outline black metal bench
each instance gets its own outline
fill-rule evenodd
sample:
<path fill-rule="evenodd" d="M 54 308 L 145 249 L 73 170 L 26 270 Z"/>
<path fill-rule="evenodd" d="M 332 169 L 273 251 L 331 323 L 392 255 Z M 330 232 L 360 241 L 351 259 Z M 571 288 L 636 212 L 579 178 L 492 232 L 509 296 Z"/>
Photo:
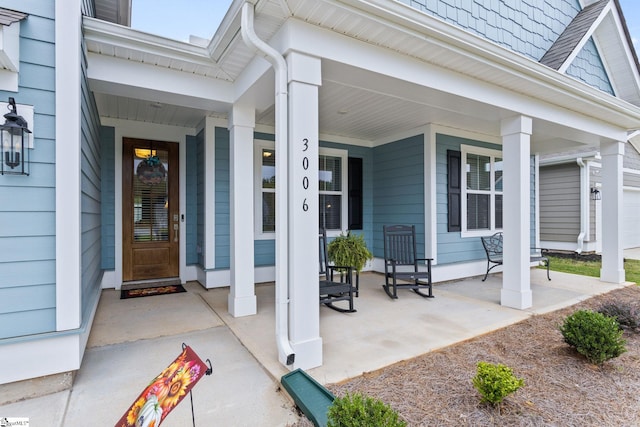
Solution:
<path fill-rule="evenodd" d="M 497 266 L 503 264 L 503 236 L 501 232 L 498 232 L 491 236 L 485 237 L 480 237 L 486 254 L 487 260 L 487 270 L 482 281 L 486 280 L 490 271 Z M 534 248 L 535 251 L 541 251 L 538 253 L 534 253 L 530 255 L 530 262 L 543 262 L 546 267 L 548 280 L 550 280 L 549 265 L 549 258 L 543 255 L 544 250 L 540 249 Z"/>

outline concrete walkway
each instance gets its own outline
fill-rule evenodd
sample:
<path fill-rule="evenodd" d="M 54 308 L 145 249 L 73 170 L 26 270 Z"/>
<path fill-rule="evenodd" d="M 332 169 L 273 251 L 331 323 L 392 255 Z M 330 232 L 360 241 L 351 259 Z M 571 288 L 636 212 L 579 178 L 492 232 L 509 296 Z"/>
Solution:
<path fill-rule="evenodd" d="M 201 379 L 192 391 L 196 426 L 285 426 L 296 421 L 298 416 L 287 396 L 279 388 L 279 377 L 289 371 L 278 363 L 274 332 L 274 285 L 257 285 L 258 315 L 233 319 L 227 312 L 228 288 L 206 290 L 196 283 L 188 283 L 186 293 L 124 300 L 112 289 L 103 292 L 83 363 L 71 390 L 0 406 L 0 417 L 29 417 L 32 426 L 59 426 L 114 425 L 147 384 L 179 354 L 183 342 L 189 345 L 204 359 L 211 358 L 214 374 Z M 530 316 L 555 310 L 626 285 L 606 284 L 594 278 L 552 272 L 552 281 L 546 281 L 545 270 L 533 269 L 531 273 L 534 306 L 526 311 L 499 306 L 501 274 L 494 274 L 484 283 L 479 278 L 436 284 L 434 288 L 435 299 L 424 299 L 410 291 L 401 291 L 397 300 L 388 299 L 381 286 L 383 276 L 373 273 L 361 274 L 361 296 L 355 300 L 357 313 L 342 314 L 321 306 L 321 335 L 323 339 L 324 365 L 308 371 L 315 379 L 324 384 L 342 381 L 491 331 L 520 321 Z M 190 404 L 188 396 L 163 422 L 164 427 L 192 425 Z"/>

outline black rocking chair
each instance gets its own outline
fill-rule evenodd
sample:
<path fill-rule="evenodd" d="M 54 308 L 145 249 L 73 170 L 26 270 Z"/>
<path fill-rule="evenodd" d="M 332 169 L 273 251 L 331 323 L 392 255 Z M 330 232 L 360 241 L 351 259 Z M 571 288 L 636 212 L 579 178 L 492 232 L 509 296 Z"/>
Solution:
<path fill-rule="evenodd" d="M 320 229 L 319 234 L 319 271 L 320 275 L 319 286 L 319 293 L 320 303 L 334 310 L 341 312 L 356 312 L 354 305 L 354 295 L 357 291 L 357 288 L 353 286 L 352 275 L 353 271 L 353 267 L 347 266 L 333 266 L 328 264 L 326 229 Z M 348 301 L 348 309 L 333 304 L 340 301 Z"/>
<path fill-rule="evenodd" d="M 431 258 L 417 259 L 415 226 L 399 225 L 383 226 L 385 269 L 385 283 L 383 287 L 386 293 L 392 298 L 397 299 L 397 289 L 410 289 L 419 295 L 423 297 L 433 298 L 432 287 Z M 419 261 L 426 261 L 426 271 L 419 271 Z M 421 293 L 421 289 L 428 289 L 428 294 Z M 398 283 L 398 280 L 399 280 L 411 283 Z"/>

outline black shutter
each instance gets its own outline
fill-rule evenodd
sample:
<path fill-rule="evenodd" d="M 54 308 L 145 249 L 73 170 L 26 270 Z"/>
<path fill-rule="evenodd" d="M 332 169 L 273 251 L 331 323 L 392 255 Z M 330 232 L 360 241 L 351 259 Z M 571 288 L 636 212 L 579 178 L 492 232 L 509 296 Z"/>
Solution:
<path fill-rule="evenodd" d="M 461 154 L 459 151 L 447 150 L 447 185 L 448 207 L 448 231 L 451 232 L 461 231 Z"/>
<path fill-rule="evenodd" d="M 362 195 L 363 191 L 363 162 L 361 158 L 348 157 L 348 230 L 363 230 L 363 199 Z"/>

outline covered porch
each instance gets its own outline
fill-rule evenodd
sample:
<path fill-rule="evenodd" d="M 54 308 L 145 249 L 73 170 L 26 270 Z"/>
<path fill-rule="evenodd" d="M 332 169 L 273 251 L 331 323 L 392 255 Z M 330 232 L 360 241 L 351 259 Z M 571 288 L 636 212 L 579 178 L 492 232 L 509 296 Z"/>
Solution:
<path fill-rule="evenodd" d="M 6 413 L 32 414 L 30 421 L 35 424 L 82 425 L 88 419 L 117 420 L 148 382 L 179 353 L 182 343 L 187 343 L 203 358 L 211 358 L 214 375 L 202 379 L 192 391 L 197 425 L 259 425 L 287 425 L 298 419 L 292 404 L 279 389 L 279 378 L 289 370 L 280 364 L 274 339 L 274 285 L 256 284 L 258 315 L 237 318 L 230 315 L 227 309 L 228 288 L 206 290 L 197 282 L 188 282 L 186 293 L 120 300 L 118 291 L 109 288 L 103 291 L 83 362 L 71 389 L 2 406 Z M 402 291 L 397 300 L 390 300 L 381 288 L 382 276 L 375 273 L 361 274 L 361 294 L 356 300 L 357 313 L 344 314 L 320 307 L 320 328 L 323 339 L 324 365 L 307 371 L 322 384 L 335 383 L 469 339 L 518 322 L 531 316 L 552 311 L 629 284 L 607 284 L 595 278 L 552 272 L 552 281 L 547 281 L 545 269 L 532 269 L 533 306 L 525 311 L 500 306 L 501 273 L 491 275 L 484 283 L 479 276 L 457 281 L 438 283 L 434 286 L 435 299 L 426 300 L 410 291 Z M 191 425 L 190 403 L 187 398 L 170 415 L 171 422 L 177 425 Z M 29 395 L 24 391 L 5 386 L 0 401 L 7 401 L 17 394 Z M 247 410 L 247 402 L 251 402 L 251 410 Z"/>
<path fill-rule="evenodd" d="M 479 234 L 504 229 L 505 268 L 497 299 L 503 310 L 521 309 L 524 316 L 537 302 L 529 272 L 529 248 L 537 237 L 537 188 L 531 161 L 540 153 L 589 147 L 600 150 L 603 158 L 603 217 L 605 222 L 602 280 L 615 283 L 624 281 L 620 226 L 622 155 L 628 129 L 636 126 L 640 110 L 569 77 L 430 16 L 415 17 L 412 8 L 394 3 L 391 10 L 380 12 L 339 8 L 328 1 L 325 8 L 299 8 L 293 20 L 272 1 L 259 2 L 261 7 L 235 1 L 217 35 L 208 46 L 174 43 L 159 49 L 152 36 L 85 18 L 84 27 L 88 50 L 88 78 L 103 125 L 114 128 L 115 220 L 113 268 L 105 275 L 117 289 L 122 284 L 120 177 L 121 140 L 127 136 L 160 138 L 176 127 L 185 134 L 178 138 L 181 151 L 181 188 L 180 215 L 187 211 L 185 224 L 175 229 L 180 246 L 180 280 L 198 280 L 208 288 L 228 286 L 221 303 L 230 325 L 257 322 L 265 329 L 263 348 L 274 348 L 274 324 L 281 347 L 275 358 L 284 365 L 295 353 L 295 367 L 312 368 L 329 363 L 322 316 L 317 307 L 317 288 L 305 285 L 317 274 L 317 227 L 322 208 L 318 202 L 321 150 L 342 150 L 345 159 L 352 156 L 363 158 L 364 219 L 361 230 L 377 258 L 372 267 L 380 272 L 380 231 L 383 224 L 416 223 L 421 239 L 419 252 L 440 267 L 433 280 L 441 281 L 479 274 L 472 269 L 484 263 L 476 245 Z M 491 217 L 498 217 L 496 205 L 506 212 L 503 224 L 447 231 L 446 151 L 465 151 L 469 146 L 471 156 L 491 157 L 491 164 L 504 162 L 501 178 L 505 187 L 491 192 Z M 273 142 L 280 163 L 275 176 L 275 226 L 269 237 L 256 237 L 264 231 L 260 171 L 256 158 L 258 135 Z M 198 160 L 198 194 L 189 193 L 186 158 Z M 276 296 L 265 306 L 256 282 L 276 280 Z M 191 217 L 186 200 L 195 201 L 198 217 L 194 240 L 187 245 Z M 337 29 L 326 19 L 334 14 L 358 23 L 357 28 Z M 401 200 L 412 205 L 398 209 L 397 189 L 412 191 Z M 458 312 L 437 299 L 428 306 L 443 306 L 442 315 Z M 394 337 L 402 324 L 381 336 Z M 401 351 L 388 341 L 390 355 Z M 417 351 L 439 348 L 437 341 Z M 404 342 L 431 342 L 426 339 L 405 339 Z M 345 220 L 334 232 L 349 228 Z M 365 33 L 373 36 L 364 41 L 358 36 Z M 273 319 L 261 315 L 273 309 Z M 187 265 L 189 253 L 197 260 Z M 364 344 L 353 336 L 356 348 Z M 440 325 L 433 332 L 448 331 Z"/>

